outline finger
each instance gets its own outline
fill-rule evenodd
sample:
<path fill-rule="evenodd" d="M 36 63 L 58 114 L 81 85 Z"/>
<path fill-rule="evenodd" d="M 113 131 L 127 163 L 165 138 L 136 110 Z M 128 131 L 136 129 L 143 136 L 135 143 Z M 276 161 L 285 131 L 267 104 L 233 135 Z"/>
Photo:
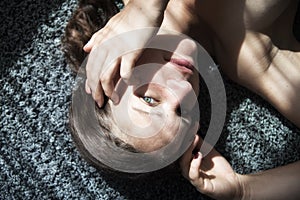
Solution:
<path fill-rule="evenodd" d="M 90 53 L 93 48 L 95 45 L 99 46 L 105 37 L 106 33 L 108 32 L 108 28 L 103 28 L 101 29 L 92 35 L 91 39 L 87 42 L 88 43 L 84 45 L 83 49 L 86 53 Z"/>
<path fill-rule="evenodd" d="M 204 179 L 203 175 L 206 175 L 202 172 L 201 171 L 201 167 L 200 169 L 202 159 L 203 157 L 201 153 L 199 152 L 197 152 L 194 156 L 193 160 L 191 162 L 189 172 L 189 179 L 191 183 L 195 186 L 198 191 L 203 192 L 204 184 Z"/>
<path fill-rule="evenodd" d="M 104 95 L 102 87 L 100 83 L 99 84 L 95 91 L 92 92 L 92 94 L 93 98 L 100 108 L 103 106 L 104 102 Z"/>
<path fill-rule="evenodd" d="M 83 50 L 87 53 L 89 53 L 92 49 L 93 48 L 96 35 L 95 33 L 88 42 L 88 43 L 84 45 Z"/>
<path fill-rule="evenodd" d="M 104 97 L 102 88 L 101 83 L 99 80 L 99 76 L 96 75 L 96 73 L 94 74 L 89 75 L 86 81 L 86 90 L 91 93 L 93 98 L 97 103 L 99 107 L 102 107 L 104 101 Z"/>
<path fill-rule="evenodd" d="M 197 152 L 194 156 L 191 162 L 189 172 L 189 179 L 193 182 L 199 179 L 200 175 L 200 167 L 202 158 L 202 154 L 199 152 Z"/>
<path fill-rule="evenodd" d="M 85 86 L 87 94 L 89 92 L 91 93 L 94 99 L 95 101 L 96 99 L 94 97 L 96 97 L 96 92 L 99 88 L 98 87 L 99 83 L 100 85 L 99 76 L 95 75 L 90 75 L 89 77 L 88 75 L 86 82 L 86 86 Z M 102 87 L 101 90 L 103 93 Z"/>
<path fill-rule="evenodd" d="M 111 98 L 112 101 L 116 104 L 118 103 L 119 99 L 119 98 L 116 92 L 114 92 L 115 82 L 117 80 L 120 78 L 119 73 L 120 59 L 117 59 L 109 65 L 101 75 L 100 79 L 103 91 L 107 97 Z"/>
<path fill-rule="evenodd" d="M 195 138 L 193 142 L 186 152 L 183 155 L 180 160 L 180 166 L 182 171 L 182 175 L 186 178 L 189 179 L 188 175 L 190 166 L 191 159 L 193 158 L 193 151 L 197 145 L 197 144 L 199 140 L 199 136 L 197 135 L 195 135 Z"/>
<path fill-rule="evenodd" d="M 122 55 L 122 60 L 120 66 L 120 74 L 121 78 L 122 78 L 126 81 L 131 82 L 133 83 L 139 81 L 134 77 L 132 77 L 133 68 L 135 67 L 135 64 L 138 59 L 140 55 L 141 51 L 138 51 L 138 52 L 127 54 L 123 56 Z"/>
<path fill-rule="evenodd" d="M 87 92 L 89 92 L 89 89 L 92 94 L 94 98 L 96 91 L 99 84 L 99 80 L 101 71 L 103 66 L 104 66 L 104 62 L 106 55 L 106 51 L 99 53 L 99 51 L 95 50 L 88 55 L 88 58 L 86 66 L 86 77 L 87 75 L 86 86 Z"/>
<path fill-rule="evenodd" d="M 91 90 L 89 86 L 88 87 L 88 82 L 86 79 L 85 84 L 85 90 L 87 94 L 91 94 L 92 91 Z"/>

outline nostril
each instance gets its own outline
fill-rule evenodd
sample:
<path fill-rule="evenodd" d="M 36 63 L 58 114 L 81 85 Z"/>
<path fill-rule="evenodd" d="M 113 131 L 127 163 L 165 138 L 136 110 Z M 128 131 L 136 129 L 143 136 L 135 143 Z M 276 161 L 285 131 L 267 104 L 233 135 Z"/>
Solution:
<path fill-rule="evenodd" d="M 182 112 L 181 114 L 181 109 L 180 105 L 178 106 L 177 107 L 175 111 L 178 116 L 181 116 Z"/>
<path fill-rule="evenodd" d="M 171 59 L 174 54 L 174 52 L 165 51 L 162 56 L 164 61 L 166 62 L 170 62 Z"/>
<path fill-rule="evenodd" d="M 182 106 L 179 105 L 176 109 L 175 111 L 177 115 L 181 117 L 185 117 L 190 114 L 190 112 L 182 107 Z"/>

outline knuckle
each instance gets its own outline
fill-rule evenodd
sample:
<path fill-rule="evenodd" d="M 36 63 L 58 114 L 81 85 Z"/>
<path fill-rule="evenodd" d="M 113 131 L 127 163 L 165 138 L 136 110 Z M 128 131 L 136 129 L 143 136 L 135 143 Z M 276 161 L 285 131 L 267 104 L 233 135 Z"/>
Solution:
<path fill-rule="evenodd" d="M 104 83 L 104 84 L 109 82 L 109 80 L 110 80 L 108 76 L 104 74 L 101 74 L 99 79 L 102 84 Z"/>
<path fill-rule="evenodd" d="M 129 65 L 125 64 L 122 64 L 120 71 L 120 75 L 123 79 L 124 78 L 128 79 L 131 75 L 132 69 Z"/>
<path fill-rule="evenodd" d="M 127 71 L 122 70 L 120 73 L 120 76 L 124 79 L 128 79 L 130 76 L 129 72 Z"/>
<path fill-rule="evenodd" d="M 194 185 L 194 184 L 196 180 L 196 179 L 194 175 L 190 175 L 189 173 L 189 176 L 188 176 L 191 183 Z"/>
<path fill-rule="evenodd" d="M 189 175 L 188 175 L 191 182 L 195 182 L 196 181 L 198 177 L 196 173 L 195 174 L 193 170 L 190 170 Z"/>
<path fill-rule="evenodd" d="M 127 73 L 120 73 L 121 78 L 127 81 L 135 81 L 136 79 L 136 77 L 132 76 L 133 75 L 129 72 L 125 72 Z"/>

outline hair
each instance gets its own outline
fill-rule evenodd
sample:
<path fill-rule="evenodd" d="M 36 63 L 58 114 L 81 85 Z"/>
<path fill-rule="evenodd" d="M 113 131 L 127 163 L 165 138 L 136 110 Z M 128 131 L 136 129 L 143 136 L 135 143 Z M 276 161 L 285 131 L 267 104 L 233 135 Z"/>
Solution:
<path fill-rule="evenodd" d="M 89 40 L 95 32 L 104 27 L 108 20 L 120 11 L 116 4 L 111 0 L 80 0 L 77 8 L 74 12 L 67 25 L 65 29 L 65 34 L 62 40 L 63 47 L 62 49 L 71 68 L 75 72 L 77 72 L 81 64 L 84 60 L 87 54 L 83 51 L 83 47 Z"/>
<path fill-rule="evenodd" d="M 85 74 L 84 70 L 81 70 L 80 67 L 88 53 L 84 52 L 83 47 L 95 32 L 104 27 L 108 20 L 117 13 L 120 11 L 113 1 L 109 0 L 80 0 L 77 8 L 71 17 L 65 29 L 65 33 L 62 39 L 62 50 L 71 69 L 74 73 Z M 80 123 L 74 115 L 74 111 L 71 106 L 69 121 L 72 137 L 76 146 L 83 158 L 98 169 L 106 168 L 110 170 L 114 170 L 103 164 L 93 155 L 93 151 L 100 148 L 94 148 L 90 145 L 86 145 L 89 141 L 97 138 L 99 141 L 99 131 L 85 131 L 75 125 Z M 95 105 L 97 118 L 101 128 L 102 138 L 113 143 L 117 146 L 132 152 L 137 152 L 132 146 L 126 143 L 112 134 L 110 130 L 121 131 L 111 118 L 111 110 L 109 104 L 105 102 L 105 106 L 101 109 Z M 81 86 L 76 87 L 83 105 L 85 105 L 89 98 L 81 84 Z M 87 111 L 84 107 L 83 112 L 83 116 Z M 80 125 L 87 126 L 83 121 Z"/>
<path fill-rule="evenodd" d="M 85 75 L 85 71 L 80 67 L 87 55 L 83 50 L 83 47 L 89 40 L 95 32 L 104 27 L 108 20 L 117 13 L 120 11 L 113 0 L 80 0 L 77 8 L 74 12 L 66 26 L 64 35 L 62 39 L 62 50 L 64 53 L 68 64 L 73 72 Z M 101 163 L 97 157 L 97 151 L 105 151 L 103 144 L 100 142 L 109 142 L 118 147 L 131 152 L 138 152 L 133 146 L 121 140 L 112 133 L 122 132 L 111 117 L 111 110 L 109 105 L 106 100 L 104 107 L 100 108 L 95 104 L 96 117 L 101 128 L 101 131 L 94 128 L 90 128 L 87 122 L 82 119 L 76 118 L 76 109 L 70 108 L 69 122 L 72 138 L 81 156 L 90 164 L 100 170 L 106 169 L 106 171 L 115 173 L 119 172 Z M 86 105 L 91 97 L 84 92 L 84 84 L 80 84 L 76 89 L 77 94 L 79 94 L 80 104 Z M 176 161 L 175 163 L 166 168 L 158 171 L 163 171 L 167 169 L 169 171 L 178 173 L 178 164 Z M 87 108 L 83 106 L 80 115 L 87 119 L 89 114 Z M 141 176 L 132 174 L 128 177 L 133 178 Z M 121 176 L 128 173 L 121 173 Z"/>

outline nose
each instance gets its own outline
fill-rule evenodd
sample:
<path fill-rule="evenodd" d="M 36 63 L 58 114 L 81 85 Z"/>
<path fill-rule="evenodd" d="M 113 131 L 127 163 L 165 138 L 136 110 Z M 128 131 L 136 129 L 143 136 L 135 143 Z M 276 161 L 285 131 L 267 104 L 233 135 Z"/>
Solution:
<path fill-rule="evenodd" d="M 188 81 L 184 80 L 179 81 L 177 80 L 172 80 L 172 79 L 167 81 L 167 85 L 170 90 L 171 90 L 175 97 L 171 103 L 173 108 L 174 107 L 176 109 L 181 109 L 181 113 L 184 112 L 190 112 L 194 106 L 197 100 L 197 97 L 191 85 Z"/>

